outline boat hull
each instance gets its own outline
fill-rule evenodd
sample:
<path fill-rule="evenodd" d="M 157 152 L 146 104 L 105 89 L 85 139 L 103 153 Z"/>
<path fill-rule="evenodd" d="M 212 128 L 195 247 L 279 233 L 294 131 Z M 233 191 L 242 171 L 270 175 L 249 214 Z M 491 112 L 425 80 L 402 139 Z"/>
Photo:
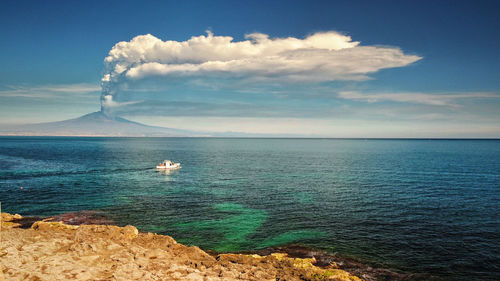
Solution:
<path fill-rule="evenodd" d="M 180 168 L 180 164 L 178 163 L 173 164 L 175 165 L 169 166 L 163 166 L 159 165 L 155 167 L 158 169 L 169 170 L 178 169 Z"/>

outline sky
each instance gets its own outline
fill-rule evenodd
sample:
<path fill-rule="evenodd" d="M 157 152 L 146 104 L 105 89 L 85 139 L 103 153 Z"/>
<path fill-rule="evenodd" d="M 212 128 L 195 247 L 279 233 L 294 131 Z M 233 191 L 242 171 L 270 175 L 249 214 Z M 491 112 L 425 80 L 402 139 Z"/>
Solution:
<path fill-rule="evenodd" d="M 499 1 L 12 1 L 2 1 L 0 12 L 0 125 L 47 122 L 69 119 L 100 110 L 146 124 L 199 131 L 256 133 L 313 137 L 500 138 L 500 26 Z"/>

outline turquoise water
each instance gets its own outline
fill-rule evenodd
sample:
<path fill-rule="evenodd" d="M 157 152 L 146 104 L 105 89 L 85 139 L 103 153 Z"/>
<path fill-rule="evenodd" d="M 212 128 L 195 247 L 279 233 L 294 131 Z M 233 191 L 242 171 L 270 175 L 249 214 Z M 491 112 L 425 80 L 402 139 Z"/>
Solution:
<path fill-rule="evenodd" d="M 500 140 L 372 140 L 304 139 L 124 138 L 62 138 L 2 137 L 0 141 L 0 195 L 3 211 L 28 215 L 50 215 L 80 210 L 102 210 L 119 225 L 133 224 L 143 231 L 152 231 L 170 235 L 180 242 L 218 251 L 235 251 L 260 249 L 271 246 L 299 243 L 398 270 L 430 273 L 448 280 L 499 280 L 500 273 Z M 152 168 L 164 158 L 183 163 L 180 170 L 165 173 Z"/>

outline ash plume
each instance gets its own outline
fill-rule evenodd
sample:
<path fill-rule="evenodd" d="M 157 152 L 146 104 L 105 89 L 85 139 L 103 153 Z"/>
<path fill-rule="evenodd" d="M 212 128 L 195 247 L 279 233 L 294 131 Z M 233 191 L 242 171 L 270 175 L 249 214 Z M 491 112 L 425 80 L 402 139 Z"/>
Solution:
<path fill-rule="evenodd" d="M 185 41 L 162 40 L 150 34 L 136 36 L 132 40 L 115 44 L 105 59 L 105 69 L 102 79 L 101 112 L 108 114 L 115 108 L 130 103 L 121 103 L 116 100 L 121 84 L 129 80 L 135 80 L 151 77 L 176 77 L 189 78 L 212 77 L 231 77 L 237 79 L 248 79 L 255 83 L 280 82 L 320 82 L 340 80 L 353 80 L 357 81 L 369 79 L 368 75 L 381 69 L 405 66 L 421 59 L 419 56 L 404 54 L 398 47 L 376 46 L 361 46 L 360 42 L 352 41 L 350 36 L 333 31 L 314 33 L 302 39 L 293 37 L 281 38 L 270 38 L 267 34 L 255 33 L 245 35 L 245 40 L 235 41 L 231 36 L 215 36 L 208 30 L 206 35 L 194 36 Z"/>

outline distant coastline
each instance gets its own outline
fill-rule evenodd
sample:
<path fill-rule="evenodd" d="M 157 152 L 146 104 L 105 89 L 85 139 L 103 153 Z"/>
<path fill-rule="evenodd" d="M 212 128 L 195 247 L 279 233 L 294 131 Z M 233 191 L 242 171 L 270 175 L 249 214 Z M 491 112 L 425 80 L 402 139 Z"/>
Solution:
<path fill-rule="evenodd" d="M 322 135 L 308 134 L 291 134 L 255 133 L 228 131 L 223 132 L 195 131 L 184 129 L 152 126 L 129 120 L 118 116 L 108 115 L 100 111 L 81 116 L 77 118 L 53 122 L 30 124 L 11 125 L 3 124 L 0 128 L 0 136 L 43 136 L 50 137 L 54 136 L 65 137 L 186 137 L 243 138 L 284 138 L 289 139 L 293 138 L 310 139 L 338 139 L 353 140 L 351 139 L 382 140 L 394 139 L 405 140 L 434 140 L 441 139 L 445 140 L 460 139 L 500 139 L 500 137 L 483 138 L 471 137 L 416 137 L 331 137 Z"/>
<path fill-rule="evenodd" d="M 212 139 L 293 139 L 316 140 L 418 140 L 423 141 L 427 140 L 430 141 L 435 140 L 439 141 L 454 140 L 460 141 L 461 140 L 482 141 L 480 140 L 493 141 L 500 140 L 500 138 L 437 138 L 433 137 L 427 138 L 424 137 L 420 138 L 400 138 L 396 137 L 392 138 L 382 138 L 342 137 L 321 137 L 279 136 L 268 136 L 264 135 L 260 136 L 224 136 L 223 134 L 219 135 L 193 136 L 131 136 L 109 135 L 84 135 L 86 134 L 78 135 L 52 135 L 36 134 L 32 135 L 22 134 L 2 134 L 0 131 L 0 138 L 5 137 L 31 137 L 64 138 L 175 138 L 180 139 L 185 138 L 189 139 L 194 138 L 205 139 L 203 138 Z"/>

